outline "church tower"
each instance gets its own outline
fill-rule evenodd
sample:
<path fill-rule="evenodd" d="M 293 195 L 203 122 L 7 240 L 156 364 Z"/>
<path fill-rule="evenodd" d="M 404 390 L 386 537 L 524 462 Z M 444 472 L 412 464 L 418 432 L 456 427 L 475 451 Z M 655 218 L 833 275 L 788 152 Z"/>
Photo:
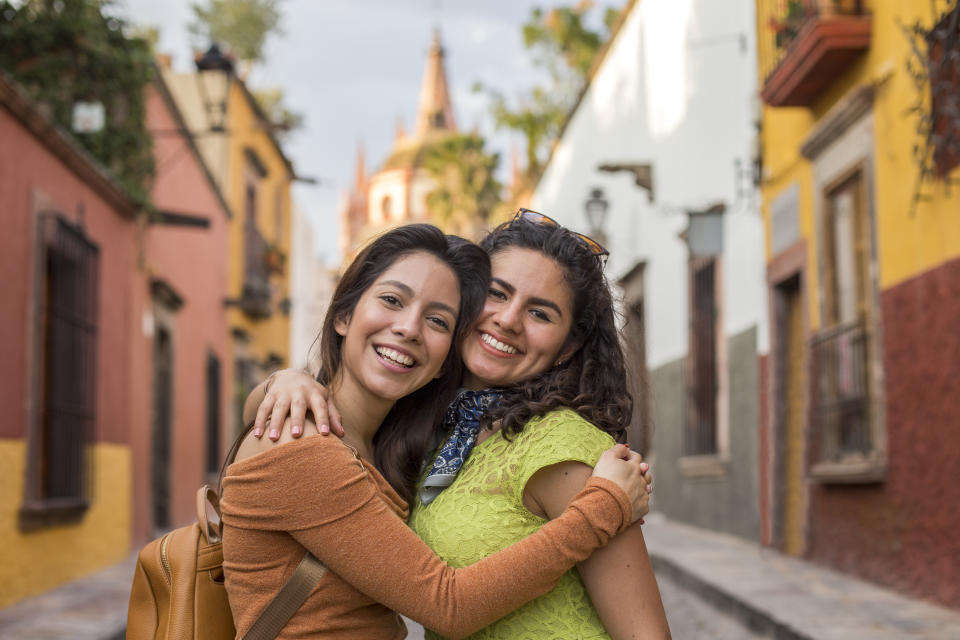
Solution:
<path fill-rule="evenodd" d="M 439 32 L 435 30 L 422 77 L 414 129 L 407 135 L 399 124 L 393 148 L 379 170 L 368 177 L 359 178 L 363 175 L 362 149 L 358 150 L 357 179 L 353 191 L 342 198 L 340 210 L 341 234 L 341 252 L 346 260 L 369 238 L 383 230 L 406 222 L 431 221 L 425 200 L 434 187 L 434 180 L 422 164 L 426 153 L 433 146 L 457 132 L 444 61 L 445 55 Z"/>

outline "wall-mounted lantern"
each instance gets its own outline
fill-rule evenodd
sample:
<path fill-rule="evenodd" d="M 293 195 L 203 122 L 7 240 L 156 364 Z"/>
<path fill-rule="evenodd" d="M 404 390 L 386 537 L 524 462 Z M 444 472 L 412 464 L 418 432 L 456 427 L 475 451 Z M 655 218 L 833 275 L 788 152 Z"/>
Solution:
<path fill-rule="evenodd" d="M 222 52 L 218 44 L 213 43 L 206 52 L 196 58 L 195 62 L 198 72 L 195 76 L 198 86 L 198 91 L 200 96 L 210 124 L 209 131 L 214 132 L 224 132 L 225 128 L 229 93 L 230 80 L 234 72 L 234 63 L 232 57 Z"/>
<path fill-rule="evenodd" d="M 590 196 L 584 203 L 584 212 L 590 228 L 590 236 L 602 245 L 606 245 L 606 239 L 604 229 L 605 222 L 609 206 L 609 201 L 605 198 L 603 190 L 598 187 L 594 187 L 590 192 Z"/>
<path fill-rule="evenodd" d="M 688 228 L 684 233 L 691 257 L 703 257 L 722 255 L 724 242 L 723 225 L 723 215 L 727 206 L 723 203 L 717 203 L 704 210 L 686 210 L 689 220 Z"/>

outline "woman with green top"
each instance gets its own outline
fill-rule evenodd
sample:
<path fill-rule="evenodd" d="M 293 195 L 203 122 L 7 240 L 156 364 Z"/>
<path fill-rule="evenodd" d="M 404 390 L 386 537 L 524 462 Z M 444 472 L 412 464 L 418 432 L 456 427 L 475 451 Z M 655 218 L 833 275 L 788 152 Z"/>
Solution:
<path fill-rule="evenodd" d="M 441 445 L 427 461 L 410 524 L 435 552 L 453 566 L 465 566 L 517 541 L 559 515 L 572 496 L 582 489 L 601 453 L 624 435 L 632 413 L 623 354 L 615 325 L 613 301 L 602 269 L 606 251 L 592 240 L 565 229 L 543 215 L 522 209 L 514 219 L 492 231 L 480 244 L 491 256 L 492 280 L 483 312 L 460 346 L 465 369 L 463 390 L 448 410 L 440 431 Z M 549 638 L 669 638 L 668 627 L 640 527 L 637 523 L 562 577 L 556 588 L 470 637 L 480 639 Z M 260 404 L 254 431 L 262 432 L 270 415 L 270 438 L 276 438 L 287 414 L 294 433 L 301 432 L 307 404 L 327 432 L 327 409 L 336 430 L 338 413 L 324 402 L 324 391 L 304 374 L 285 370 L 269 380 L 268 393 L 254 392 L 248 400 L 248 408 Z M 411 456 L 421 455 L 428 443 L 414 439 L 407 448 Z"/>

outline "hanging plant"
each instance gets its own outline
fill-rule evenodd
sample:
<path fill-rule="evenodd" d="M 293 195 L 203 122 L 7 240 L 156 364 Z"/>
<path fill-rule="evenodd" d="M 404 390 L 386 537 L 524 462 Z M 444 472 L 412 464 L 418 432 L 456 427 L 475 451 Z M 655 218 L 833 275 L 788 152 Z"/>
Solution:
<path fill-rule="evenodd" d="M 72 129 L 75 104 L 102 105 L 103 127 L 98 130 L 73 132 L 75 139 L 116 176 L 120 184 L 137 200 L 146 203 L 155 169 L 151 137 L 146 127 L 145 90 L 152 77 L 152 50 L 147 40 L 129 35 L 124 21 L 110 14 L 111 0 L 28 0 L 17 2 L 0 0 L 0 69 L 12 76 L 56 123 L 68 131 Z"/>
<path fill-rule="evenodd" d="M 913 145 L 913 154 L 917 167 L 912 209 L 927 197 L 924 193 L 924 186 L 941 179 L 949 189 L 954 182 L 949 175 L 960 163 L 960 2 L 954 0 L 931 27 L 917 22 L 911 25 L 900 25 L 911 49 L 905 67 L 915 87 L 915 99 L 908 112 L 914 119 L 919 140 Z"/>
<path fill-rule="evenodd" d="M 284 270 L 287 256 L 283 250 L 277 245 L 272 244 L 267 247 L 264 256 L 265 266 L 269 272 L 277 274 L 282 274 Z"/>

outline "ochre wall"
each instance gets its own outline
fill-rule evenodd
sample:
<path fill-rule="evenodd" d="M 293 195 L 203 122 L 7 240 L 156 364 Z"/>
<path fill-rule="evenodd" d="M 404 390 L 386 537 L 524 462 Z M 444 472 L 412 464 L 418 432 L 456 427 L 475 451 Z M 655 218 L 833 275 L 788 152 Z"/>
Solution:
<path fill-rule="evenodd" d="M 0 439 L 0 465 L 5 475 L 4 489 L 0 494 L 0 547 L 3 551 L 3 561 L 0 565 L 0 608 L 25 597 L 39 593 L 122 560 L 129 554 L 131 524 L 129 511 L 131 460 L 129 446 L 101 443 L 90 448 L 92 476 L 91 492 L 94 497 L 90 508 L 79 523 L 48 528 L 26 533 L 20 532 L 17 525 L 17 512 L 20 506 L 25 475 L 26 445 L 21 439 Z"/>
<path fill-rule="evenodd" d="M 289 257 L 291 224 L 290 207 L 290 183 L 292 179 L 281 157 L 256 117 L 242 88 L 235 81 L 231 86 L 228 109 L 229 127 L 229 175 L 226 197 L 235 214 L 229 228 L 230 266 L 228 285 L 231 298 L 240 298 L 244 276 L 244 226 L 245 174 L 247 162 L 243 152 L 248 148 L 254 150 L 267 169 L 267 176 L 259 182 L 257 194 L 257 221 L 259 230 L 268 243 L 277 244 Z M 230 325 L 248 332 L 252 336 L 251 352 L 261 361 L 271 353 L 277 354 L 288 362 L 289 338 L 289 316 L 280 312 L 276 304 L 289 295 L 289 261 L 283 274 L 270 275 L 271 284 L 275 289 L 271 301 L 272 315 L 265 319 L 252 319 L 237 308 L 230 310 Z M 276 236 L 276 215 L 281 217 L 282 238 Z M 279 211 L 276 205 L 277 188 L 281 194 Z"/>

